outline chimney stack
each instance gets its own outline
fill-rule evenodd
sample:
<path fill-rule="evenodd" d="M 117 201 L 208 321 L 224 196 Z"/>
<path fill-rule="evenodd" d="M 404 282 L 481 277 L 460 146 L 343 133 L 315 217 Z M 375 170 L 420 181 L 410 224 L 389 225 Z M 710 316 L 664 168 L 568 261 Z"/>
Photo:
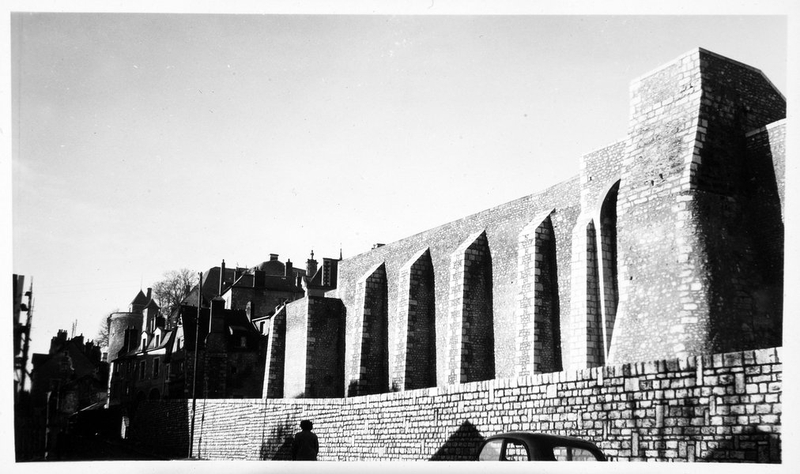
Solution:
<path fill-rule="evenodd" d="M 323 258 L 323 264 L 322 269 L 323 273 L 322 278 L 322 282 L 323 286 L 337 288 L 338 272 L 338 261 L 330 258 Z"/>
<path fill-rule="evenodd" d="M 307 260 L 307 273 L 306 273 L 309 280 L 313 278 L 316 273 L 317 269 L 317 262 L 314 258 L 314 253 L 312 249 L 311 254 L 311 258 Z"/>
<path fill-rule="evenodd" d="M 64 345 L 67 341 L 67 330 L 58 330 L 57 336 L 52 338 L 50 348 L 49 354 L 53 354 L 58 351 L 61 350 Z"/>
<path fill-rule="evenodd" d="M 224 313 L 225 307 L 225 301 L 221 298 L 216 298 L 212 300 L 211 304 L 209 320 L 209 334 L 214 333 L 223 333 L 225 329 L 225 317 Z"/>
<path fill-rule="evenodd" d="M 292 278 L 293 276 L 293 265 L 290 259 L 286 261 L 285 268 L 285 277 L 288 278 Z"/>
<path fill-rule="evenodd" d="M 270 256 L 270 261 L 278 261 L 278 256 L 280 255 L 271 253 Z"/>

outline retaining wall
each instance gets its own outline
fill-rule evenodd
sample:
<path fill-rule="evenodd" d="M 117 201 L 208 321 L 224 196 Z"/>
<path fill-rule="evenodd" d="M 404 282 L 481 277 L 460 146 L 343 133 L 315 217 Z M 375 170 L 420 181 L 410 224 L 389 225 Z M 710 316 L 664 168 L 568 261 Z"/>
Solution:
<path fill-rule="evenodd" d="M 782 348 L 765 349 L 541 374 L 520 378 L 491 380 L 424 389 L 336 399 L 197 400 L 193 454 L 204 459 L 229 460 L 288 459 L 291 438 L 301 419 L 313 419 L 320 442 L 320 460 L 336 461 L 377 460 L 472 460 L 482 438 L 507 430 L 530 430 L 581 437 L 596 442 L 613 461 L 707 461 L 776 463 L 781 461 Z M 131 441 L 154 451 L 176 457 L 187 456 L 191 417 L 191 400 L 143 401 L 132 418 Z"/>

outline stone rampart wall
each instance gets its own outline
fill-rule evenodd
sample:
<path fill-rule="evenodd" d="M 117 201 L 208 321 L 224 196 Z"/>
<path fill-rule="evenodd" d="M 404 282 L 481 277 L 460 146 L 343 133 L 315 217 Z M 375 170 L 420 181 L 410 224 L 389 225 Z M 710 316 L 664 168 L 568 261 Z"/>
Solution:
<path fill-rule="evenodd" d="M 508 430 L 530 430 L 581 437 L 595 442 L 615 461 L 672 461 L 781 462 L 782 348 L 766 349 L 638 363 L 461 384 L 440 387 L 338 399 L 197 400 L 193 454 L 204 459 L 229 460 L 288 460 L 291 438 L 301 419 L 312 419 L 321 444 L 319 459 L 334 461 L 377 460 L 472 460 L 482 438 Z M 146 449 L 177 457 L 186 457 L 191 425 L 191 400 L 143 401 L 132 418 L 131 440 Z"/>
<path fill-rule="evenodd" d="M 436 385 L 491 377 L 491 369 L 470 372 L 474 367 L 460 363 L 477 354 L 476 337 L 467 334 L 472 310 L 480 313 L 482 323 L 491 321 L 494 347 L 482 347 L 494 355 L 494 376 L 502 378 L 561 367 L 570 369 L 777 346 L 782 344 L 780 326 L 783 249 L 782 193 L 783 187 L 783 128 L 773 124 L 785 116 L 785 100 L 759 70 L 699 48 L 631 82 L 631 119 L 626 138 L 581 157 L 579 176 L 541 192 L 461 219 L 341 261 L 338 288 L 326 295 L 341 299 L 347 312 L 346 347 L 350 353 L 362 345 L 362 321 L 349 316 L 365 310 L 358 284 L 370 270 L 384 264 L 388 305 L 388 374 L 396 374 L 404 357 L 402 339 L 408 332 L 401 308 L 408 261 L 427 249 L 432 261 L 436 343 Z M 491 280 L 483 287 L 492 289 L 481 302 L 463 298 L 481 291 L 462 269 L 463 251 L 481 233 L 486 241 L 486 261 L 491 260 Z M 529 233 L 550 220 L 555 248 L 539 247 Z M 359 380 L 361 366 L 350 365 L 345 371 L 345 387 Z M 538 269 L 525 255 L 541 259 L 553 252 L 556 259 Z M 544 357 L 546 369 L 536 364 L 533 357 Z M 390 386 L 385 375 L 381 372 L 380 386 Z M 521 273 L 533 266 L 533 276 Z"/>
<path fill-rule="evenodd" d="M 553 231 L 557 258 L 555 263 L 561 312 L 570 310 L 571 233 L 579 210 L 579 190 L 577 177 L 541 192 L 507 203 L 401 240 L 340 262 L 338 289 L 326 295 L 341 299 L 347 309 L 346 342 L 349 351 L 361 345 L 361 321 L 352 316 L 363 309 L 363 299 L 357 289 L 357 282 L 380 264 L 385 265 L 388 298 L 389 374 L 396 372 L 396 348 L 401 347 L 397 336 L 407 332 L 397 324 L 407 318 L 398 317 L 398 302 L 406 299 L 400 297 L 400 283 L 406 281 L 407 263 L 427 249 L 430 255 L 433 278 L 432 291 L 435 314 L 435 368 L 437 386 L 446 384 L 448 352 L 448 318 L 453 304 L 451 296 L 453 253 L 469 239 L 485 231 L 485 238 L 491 260 L 492 276 L 492 312 L 494 323 L 494 370 L 497 377 L 514 377 L 514 361 L 517 332 L 515 315 L 517 308 L 516 298 L 520 290 L 517 280 L 518 249 L 520 232 L 533 223 L 535 228 L 549 215 Z M 355 370 L 348 366 L 345 374 L 346 384 L 358 378 Z M 566 332 L 569 320 L 561 318 L 562 332 Z"/>

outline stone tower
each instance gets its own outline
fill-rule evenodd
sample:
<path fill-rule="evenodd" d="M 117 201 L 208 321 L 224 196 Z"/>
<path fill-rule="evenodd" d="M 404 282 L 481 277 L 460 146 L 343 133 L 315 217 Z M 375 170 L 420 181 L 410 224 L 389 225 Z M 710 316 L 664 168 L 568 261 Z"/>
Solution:
<path fill-rule="evenodd" d="M 780 199 L 771 156 L 748 149 L 747 134 L 785 117 L 785 98 L 759 70 L 699 48 L 632 82 L 631 111 L 627 141 L 615 150 L 619 157 L 614 166 L 601 172 L 586 164 L 581 177 L 583 214 L 589 212 L 593 218 L 598 275 L 595 291 L 598 332 L 596 356 L 586 358 L 588 366 L 749 349 L 781 344 L 783 265 L 783 230 Z"/>

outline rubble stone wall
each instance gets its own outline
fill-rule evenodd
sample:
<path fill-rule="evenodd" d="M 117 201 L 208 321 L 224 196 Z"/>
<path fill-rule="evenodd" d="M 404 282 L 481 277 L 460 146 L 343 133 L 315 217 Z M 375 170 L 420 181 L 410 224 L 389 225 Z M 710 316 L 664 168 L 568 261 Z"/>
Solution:
<path fill-rule="evenodd" d="M 652 461 L 698 462 L 707 461 L 776 463 L 781 461 L 782 372 L 782 348 L 756 350 L 644 362 L 467 383 L 448 386 L 337 399 L 197 400 L 193 454 L 207 460 L 281 460 L 290 458 L 291 437 L 303 419 L 312 420 L 320 440 L 319 460 L 338 461 L 375 460 L 472 460 L 483 438 L 509 430 L 529 430 L 579 437 L 593 441 L 614 461 Z M 154 451 L 183 458 L 188 450 L 192 400 L 142 401 L 131 423 L 131 441 Z"/>

